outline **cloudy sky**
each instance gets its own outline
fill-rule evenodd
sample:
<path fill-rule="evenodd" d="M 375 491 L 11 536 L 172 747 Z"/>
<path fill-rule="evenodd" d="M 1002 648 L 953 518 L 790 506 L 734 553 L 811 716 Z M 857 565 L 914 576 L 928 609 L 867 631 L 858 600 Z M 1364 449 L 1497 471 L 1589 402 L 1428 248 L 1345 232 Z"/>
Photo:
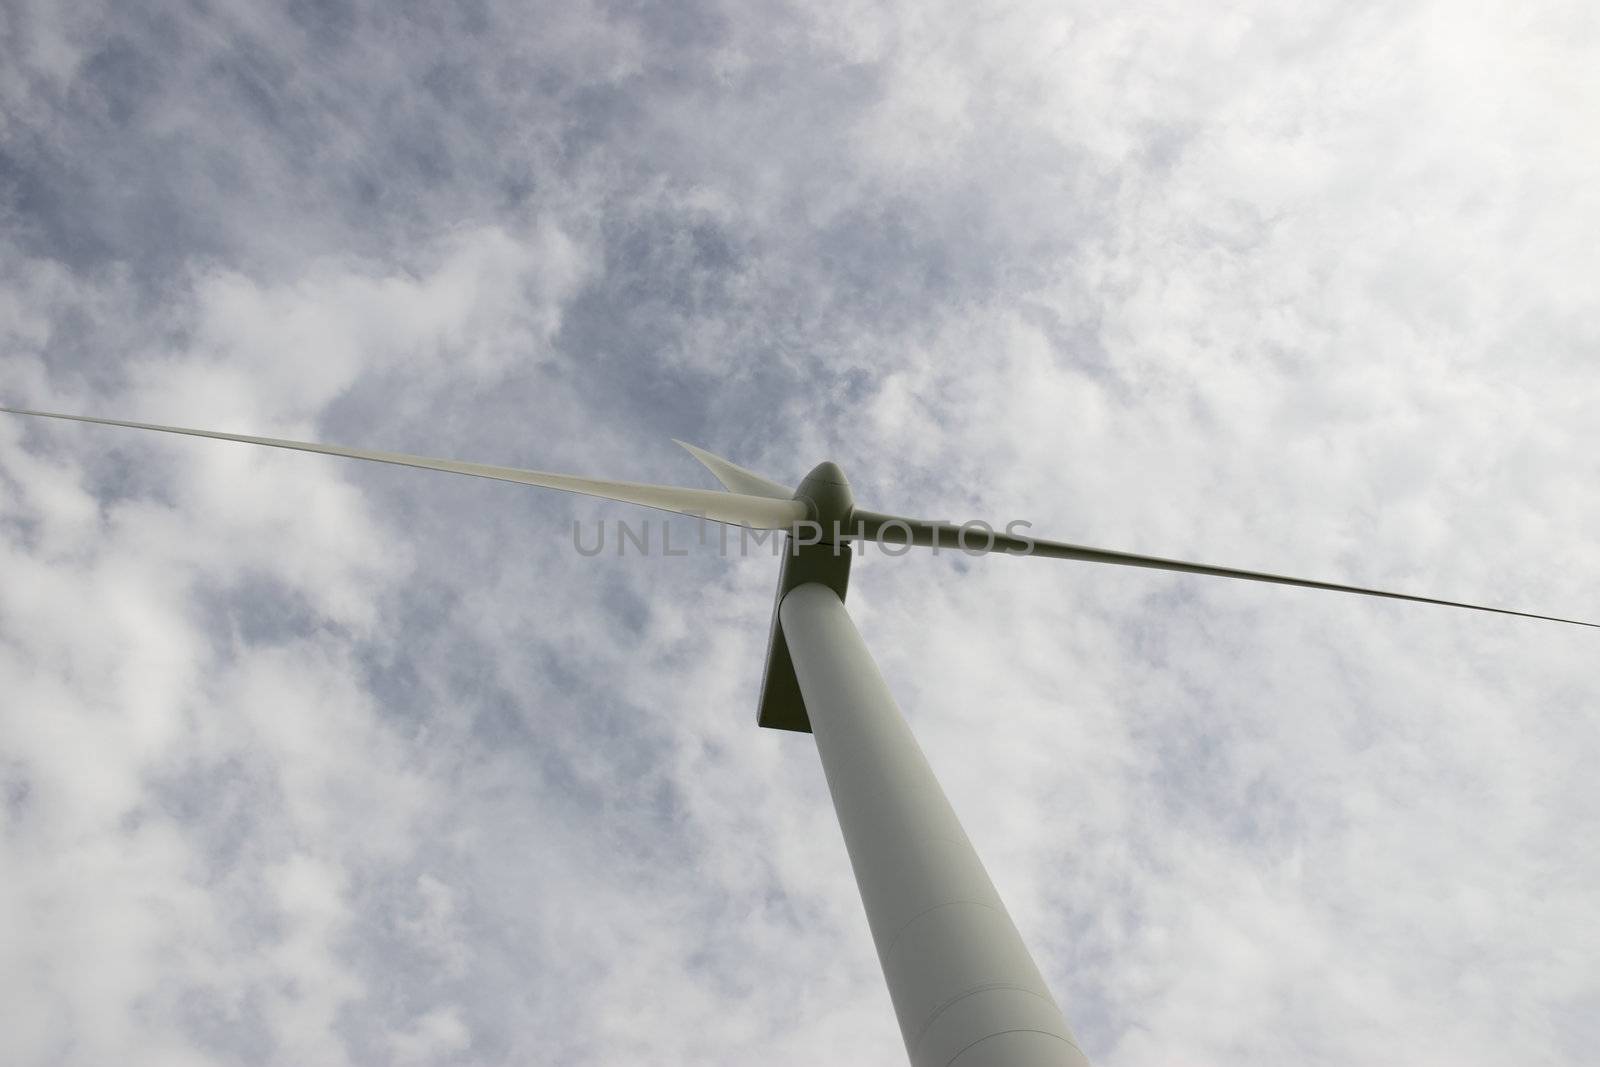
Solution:
<path fill-rule="evenodd" d="M 1599 378 L 1600 20 L 1590 2 L 1004 4 L 456 3 L 4 0 L 0 18 L 0 402 L 697 487 L 713 483 L 669 438 L 689 439 L 787 483 L 832 457 L 869 508 L 1029 521 L 1044 536 L 1576 616 L 1600 617 Z M 6 415 L 0 432 L 0 1060 L 13 1064 L 892 1064 L 904 1056 L 811 741 L 753 725 L 777 564 L 769 558 L 577 556 L 571 526 L 654 514 L 510 484 Z M 854 568 L 850 606 L 1090 1057 L 1098 1064 L 1579 1064 L 1600 1044 L 1600 688 L 1595 630 L 1062 561 L 868 556 Z"/>

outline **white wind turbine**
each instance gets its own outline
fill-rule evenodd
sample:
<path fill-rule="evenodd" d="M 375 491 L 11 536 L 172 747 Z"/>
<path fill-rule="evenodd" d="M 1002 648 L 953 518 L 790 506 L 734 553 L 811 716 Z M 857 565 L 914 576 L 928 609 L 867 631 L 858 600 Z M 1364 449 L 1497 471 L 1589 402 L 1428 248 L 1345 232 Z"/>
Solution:
<path fill-rule="evenodd" d="M 727 489 L 712 491 L 603 480 L 370 450 L 2 407 L 6 412 L 232 441 L 464 474 L 592 495 L 760 530 L 787 530 L 758 713 L 759 726 L 813 733 L 910 1061 L 916 1067 L 1088 1067 L 1084 1056 L 843 606 L 855 540 L 1107 563 L 1343 592 L 1596 627 L 1595 623 L 1446 600 L 1094 548 L 994 531 L 986 524 L 955 524 L 894 516 L 855 507 L 848 482 L 835 463 L 822 462 L 793 490 L 680 441 Z"/>

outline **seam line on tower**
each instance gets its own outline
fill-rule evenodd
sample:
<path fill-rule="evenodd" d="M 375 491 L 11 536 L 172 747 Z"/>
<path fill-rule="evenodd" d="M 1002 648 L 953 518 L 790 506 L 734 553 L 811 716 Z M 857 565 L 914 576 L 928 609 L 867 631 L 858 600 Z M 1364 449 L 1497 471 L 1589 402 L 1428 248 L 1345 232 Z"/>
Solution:
<path fill-rule="evenodd" d="M 986 908 L 992 911 L 999 911 L 994 905 L 983 901 L 961 898 L 935 904 L 925 909 L 913 916 L 901 925 L 896 931 L 885 948 L 883 953 L 885 957 L 891 956 L 894 948 L 901 936 L 917 921 L 934 911 L 944 908 L 962 904 L 968 904 Z"/>
<path fill-rule="evenodd" d="M 1058 1034 L 1048 1031 L 1031 1028 L 1013 1028 L 991 1034 L 986 1036 L 958 1051 L 944 1066 L 949 1067 L 969 1050 L 992 1038 L 1011 1033 L 1028 1032 L 1037 1033 L 1056 1038 L 1067 1044 L 1082 1055 L 1082 1050 L 1073 1042 Z"/>
<path fill-rule="evenodd" d="M 1009 982 L 992 982 L 973 987 L 951 998 L 934 1009 L 919 1029 L 914 1039 L 908 1044 L 908 1048 L 915 1049 L 925 1037 L 935 1021 L 949 1009 L 963 1000 L 980 993 L 1003 990 L 1022 992 L 1043 1001 L 1059 1012 L 1058 1008 L 1050 997 L 1035 990 Z"/>

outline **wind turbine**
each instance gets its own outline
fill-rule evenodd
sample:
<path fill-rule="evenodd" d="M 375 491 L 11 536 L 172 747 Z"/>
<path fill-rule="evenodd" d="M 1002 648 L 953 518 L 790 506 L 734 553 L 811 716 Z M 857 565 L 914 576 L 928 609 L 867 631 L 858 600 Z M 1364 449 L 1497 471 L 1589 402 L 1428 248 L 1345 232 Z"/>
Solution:
<path fill-rule="evenodd" d="M 1036 539 L 981 523 L 955 524 L 896 516 L 857 508 L 844 473 L 832 462 L 820 463 L 792 490 L 701 449 L 679 442 L 723 484 L 723 492 L 604 480 L 355 448 L 2 407 L 15 414 L 173 433 L 450 472 L 592 495 L 760 530 L 786 531 L 758 713 L 759 726 L 813 734 L 910 1061 L 916 1067 L 1086 1067 L 1088 1063 L 844 607 L 854 541 L 947 548 L 1123 565 L 1342 592 L 1596 627 L 1594 623 L 1454 601 Z"/>

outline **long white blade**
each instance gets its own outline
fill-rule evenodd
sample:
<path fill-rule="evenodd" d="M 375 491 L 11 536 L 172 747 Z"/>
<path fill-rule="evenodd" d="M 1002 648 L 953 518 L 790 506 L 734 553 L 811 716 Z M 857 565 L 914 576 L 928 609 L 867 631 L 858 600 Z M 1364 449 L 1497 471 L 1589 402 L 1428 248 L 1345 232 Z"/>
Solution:
<path fill-rule="evenodd" d="M 779 500 L 766 496 L 662 486 L 640 483 L 600 480 L 567 475 L 355 448 L 92 417 L 1 407 L 2 412 L 187 435 L 434 470 L 549 488 L 615 500 L 757 529 L 787 529 L 807 516 L 806 504 L 792 499 Z"/>
<path fill-rule="evenodd" d="M 1383 590 L 1097 548 L 996 532 L 991 538 L 980 529 L 962 527 L 948 523 L 891 516 L 857 509 L 852 515 L 851 528 L 844 535 L 888 543 L 939 547 L 1104 563 L 1348 593 L 1381 598 L 1461 608 L 1597 628 L 1598 623 Z"/>
<path fill-rule="evenodd" d="M 675 443 L 682 447 L 701 463 L 730 491 L 734 492 L 780 499 L 791 499 L 794 495 L 793 491 L 723 458 L 681 440 L 673 439 Z"/>

